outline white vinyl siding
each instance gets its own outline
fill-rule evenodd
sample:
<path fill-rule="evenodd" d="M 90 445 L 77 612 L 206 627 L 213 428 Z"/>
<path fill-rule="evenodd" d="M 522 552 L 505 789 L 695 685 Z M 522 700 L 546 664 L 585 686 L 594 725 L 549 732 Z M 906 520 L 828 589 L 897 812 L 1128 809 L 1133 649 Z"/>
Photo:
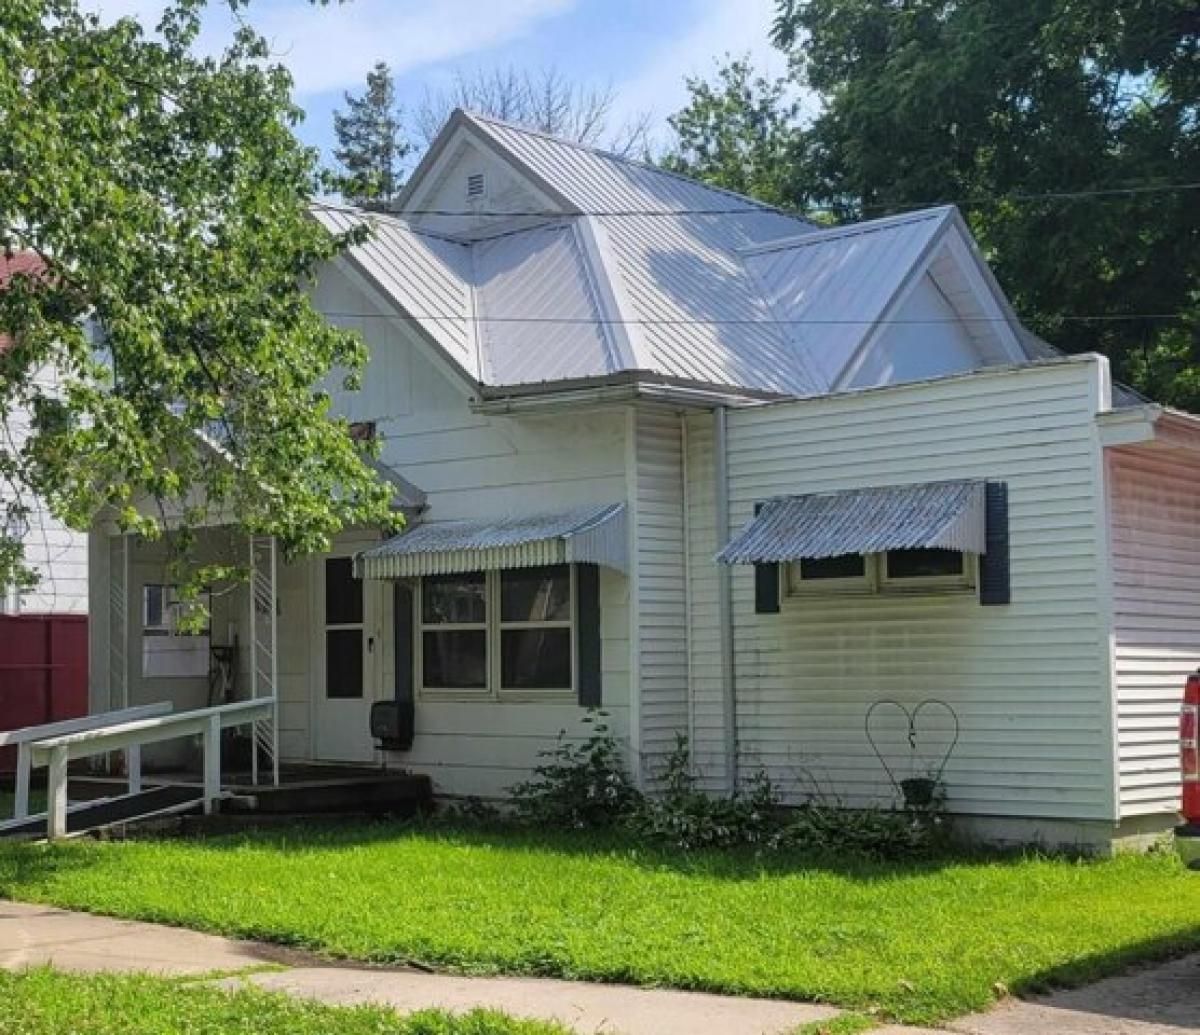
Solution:
<path fill-rule="evenodd" d="M 17 600 L 10 600 L 4 587 L 0 585 L 0 612 L 7 607 L 16 613 L 31 614 L 86 614 L 88 610 L 88 557 L 87 534 L 73 531 L 52 515 L 44 500 L 31 494 L 26 501 L 31 511 L 26 520 L 27 530 L 23 538 L 25 563 L 39 574 L 39 582 L 33 589 L 20 594 Z M 6 449 L 16 451 L 23 447 L 31 433 L 29 415 L 24 408 L 17 408 L 5 419 L 0 419 L 0 430 L 5 436 Z M 36 383 L 54 392 L 57 379 L 52 371 L 44 370 L 36 376 Z"/>
<path fill-rule="evenodd" d="M 384 461 L 429 495 L 425 521 L 477 520 L 504 515 L 551 513 L 627 500 L 627 423 L 622 409 L 596 410 L 532 417 L 488 417 L 471 413 L 469 393 L 428 358 L 411 327 L 372 316 L 381 313 L 374 300 L 335 269 L 328 270 L 316 294 L 318 306 L 329 312 L 366 314 L 351 322 L 363 333 L 373 356 L 363 394 L 335 392 L 335 405 L 361 419 L 375 419 Z M 539 751 L 552 749 L 561 731 L 576 739 L 586 734 L 585 709 L 570 701 L 437 701 L 417 699 L 416 735 L 412 750 L 389 756 L 391 763 L 431 775 L 436 793 L 496 797 L 530 775 Z M 630 641 L 629 579 L 613 569 L 600 568 L 603 706 L 622 744 L 629 743 Z M 385 637 L 390 639 L 390 599 L 384 599 Z M 391 696 L 394 676 L 390 671 L 384 676 L 383 696 Z"/>
<path fill-rule="evenodd" d="M 1121 816 L 1176 812 L 1180 803 L 1178 721 L 1184 681 L 1200 664 L 1200 461 L 1184 453 L 1153 447 L 1112 449 L 1107 451 L 1113 572 L 1114 637 L 1117 690 L 1117 743 Z"/>
<path fill-rule="evenodd" d="M 689 568 L 688 573 L 689 601 L 688 618 L 691 748 L 691 757 L 697 779 L 705 790 L 718 793 L 725 789 L 725 770 L 724 705 L 718 594 L 720 569 L 713 559 L 718 539 L 715 508 L 715 423 L 712 413 L 693 413 L 686 418 L 688 477 L 687 514 Z"/>
<path fill-rule="evenodd" d="M 863 734 L 865 711 L 876 699 L 893 698 L 910 705 L 931 696 L 951 703 L 962 724 L 962 738 L 944 776 L 954 811 L 997 816 L 1112 819 L 1110 676 L 1100 599 L 1103 541 L 1096 473 L 1099 453 L 1093 416 L 1099 387 L 1095 362 L 1072 362 L 732 411 L 729 415 L 730 518 L 735 530 L 750 520 L 756 502 L 775 496 L 959 478 L 997 478 L 1010 486 L 1012 605 L 986 608 L 962 594 L 784 597 L 780 614 L 755 614 L 751 566 L 733 568 L 733 608 L 739 753 L 742 778 L 761 766 L 798 801 L 814 791 L 847 804 L 889 801 L 893 793 Z M 714 607 L 693 613 L 693 678 L 706 708 L 714 707 L 720 684 Z M 717 542 L 693 542 L 691 584 L 708 597 Z M 707 438 L 691 433 L 690 470 L 704 469 Z M 697 490 L 690 516 L 694 538 L 706 520 L 698 516 L 711 494 Z"/>
<path fill-rule="evenodd" d="M 680 414 L 669 410 L 650 407 L 633 410 L 635 454 L 633 460 L 633 541 L 635 546 L 637 649 L 639 688 L 640 754 L 643 777 L 652 783 L 661 771 L 666 756 L 674 748 L 677 734 L 688 733 L 687 694 L 688 678 L 686 612 L 686 569 L 684 558 L 683 432 Z"/>

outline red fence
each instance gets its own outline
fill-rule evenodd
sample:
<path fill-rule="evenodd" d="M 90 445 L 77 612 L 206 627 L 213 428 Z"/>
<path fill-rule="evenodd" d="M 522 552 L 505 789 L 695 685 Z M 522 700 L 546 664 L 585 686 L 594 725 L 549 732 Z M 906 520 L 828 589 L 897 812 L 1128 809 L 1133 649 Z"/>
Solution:
<path fill-rule="evenodd" d="M 85 715 L 87 711 L 87 618 L 81 615 L 36 615 L 0 616 L 0 731 Z M 0 772 L 10 772 L 15 766 L 15 749 L 0 749 Z"/>

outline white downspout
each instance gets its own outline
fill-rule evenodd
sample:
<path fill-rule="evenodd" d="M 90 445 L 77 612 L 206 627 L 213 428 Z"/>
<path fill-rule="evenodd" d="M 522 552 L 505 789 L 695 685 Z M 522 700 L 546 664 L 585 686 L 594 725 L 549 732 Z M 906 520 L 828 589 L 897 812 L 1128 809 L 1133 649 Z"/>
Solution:
<path fill-rule="evenodd" d="M 737 729 L 734 650 L 732 616 L 732 572 L 728 565 L 718 564 L 718 614 L 722 679 L 722 706 L 726 783 L 728 792 L 733 794 L 738 784 Z M 728 486 L 727 407 L 719 406 L 715 409 L 714 451 L 715 524 L 718 550 L 728 541 L 730 533 Z"/>

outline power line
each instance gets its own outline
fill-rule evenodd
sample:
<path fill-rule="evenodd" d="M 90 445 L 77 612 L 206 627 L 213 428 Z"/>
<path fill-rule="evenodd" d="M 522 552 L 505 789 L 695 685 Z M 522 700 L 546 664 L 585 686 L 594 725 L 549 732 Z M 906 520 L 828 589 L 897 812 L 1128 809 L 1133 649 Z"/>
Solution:
<path fill-rule="evenodd" d="M 572 326 L 614 325 L 667 326 L 725 326 L 798 325 L 802 326 L 925 325 L 972 323 L 1014 323 L 1012 319 L 1002 316 L 974 316 L 931 318 L 848 319 L 844 318 L 727 318 L 713 319 L 682 317 L 633 318 L 546 316 L 487 316 L 452 314 L 390 314 L 322 310 L 322 316 L 343 319 L 373 319 L 414 322 L 481 324 L 542 324 Z M 1170 313 L 1120 314 L 1084 314 L 1056 316 L 1056 320 L 1067 322 L 1132 322 L 1144 320 L 1166 321 L 1191 318 L 1193 314 L 1185 312 Z"/>
<path fill-rule="evenodd" d="M 748 204 L 738 207 L 706 208 L 576 210 L 569 212 L 553 209 L 507 210 L 477 209 L 408 209 L 389 212 L 355 211 L 363 216 L 378 215 L 395 218 L 417 216 L 455 218 L 472 216 L 482 218 L 546 218 L 580 216 L 628 218 L 643 217 L 712 216 L 778 214 L 803 219 L 806 213 L 753 202 L 748 198 Z M 1195 191 L 1200 190 L 1199 181 L 1170 184 L 1132 183 L 1128 185 L 1071 191 L 1021 192 L 919 202 L 880 202 L 863 206 L 865 211 L 898 210 L 906 211 L 947 206 L 974 207 L 1038 201 L 1063 201 Z M 806 211 L 816 213 L 828 213 L 840 211 L 829 207 L 813 207 Z M 319 207 L 341 210 L 351 206 L 339 206 L 317 201 Z M 697 180 L 695 186 L 705 189 L 714 189 Z"/>
<path fill-rule="evenodd" d="M 904 210 L 919 209 L 951 204 L 963 207 L 977 207 L 985 205 L 999 205 L 1015 202 L 1040 201 L 1067 201 L 1076 199 L 1127 196 L 1200 190 L 1200 181 L 1175 184 L 1147 184 L 1076 191 L 1057 191 L 1003 194 L 990 196 L 983 195 L 946 202 L 931 203 L 921 202 L 883 202 L 864 206 L 865 211 L 883 208 Z"/>

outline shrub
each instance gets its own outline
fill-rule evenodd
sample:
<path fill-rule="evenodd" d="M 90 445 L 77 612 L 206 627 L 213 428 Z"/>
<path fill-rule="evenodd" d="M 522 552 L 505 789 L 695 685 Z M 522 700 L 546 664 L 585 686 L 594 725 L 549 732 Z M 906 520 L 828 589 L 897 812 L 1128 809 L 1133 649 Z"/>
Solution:
<path fill-rule="evenodd" d="M 779 790 L 763 770 L 754 774 L 743 789 L 726 798 L 705 793 L 691 767 L 687 739 L 681 735 L 666 761 L 653 796 L 643 796 L 634 786 L 626 770 L 623 756 L 601 712 L 586 717 L 593 728 L 583 743 L 567 742 L 564 731 L 553 749 L 541 753 L 533 778 L 515 786 L 511 792 L 516 818 L 530 825 L 577 829 L 623 828 L 650 843 L 683 851 L 748 847 L 764 852 L 789 851 L 886 859 L 907 858 L 930 854 L 944 843 L 945 825 L 941 794 L 923 809 L 850 809 L 818 801 L 795 807 L 783 807 Z"/>
<path fill-rule="evenodd" d="M 788 821 L 777 833 L 773 846 L 831 855 L 852 855 L 880 859 L 913 858 L 932 854 L 945 844 L 944 822 L 930 813 L 896 809 L 851 809 L 818 803 L 811 803 L 794 809 Z"/>
<path fill-rule="evenodd" d="M 553 749 L 538 754 L 542 760 L 534 769 L 533 777 L 514 786 L 509 793 L 518 819 L 531 824 L 578 829 L 590 829 L 612 827 L 622 822 L 637 809 L 641 796 L 629 776 L 624 759 L 602 712 L 590 712 L 582 721 L 592 726 L 588 739 L 579 745 L 568 741 L 563 731 Z"/>
<path fill-rule="evenodd" d="M 629 826 L 642 837 L 683 850 L 744 845 L 766 846 L 781 824 L 783 812 L 776 789 L 763 771 L 753 777 L 747 790 L 725 798 L 709 795 L 702 791 L 691 768 L 687 739 L 680 735 L 665 765 L 659 795 L 642 800 L 640 809 L 629 817 Z"/>

